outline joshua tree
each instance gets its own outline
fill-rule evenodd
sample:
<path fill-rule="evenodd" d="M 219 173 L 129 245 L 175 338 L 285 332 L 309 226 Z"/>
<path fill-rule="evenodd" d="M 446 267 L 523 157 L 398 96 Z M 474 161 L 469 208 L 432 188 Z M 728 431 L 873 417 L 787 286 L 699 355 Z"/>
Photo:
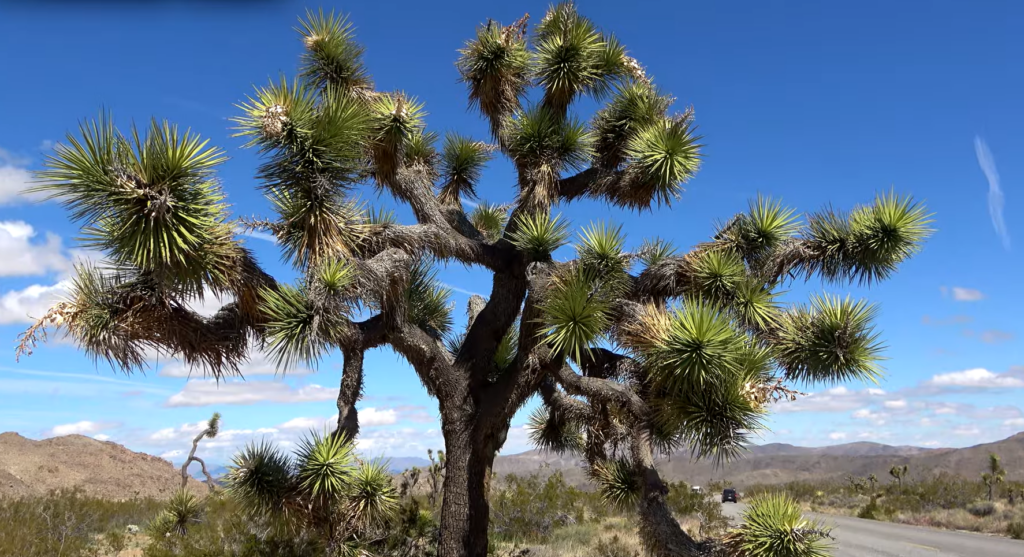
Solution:
<path fill-rule="evenodd" d="M 224 156 L 191 133 L 162 122 L 122 135 L 105 115 L 55 147 L 39 189 L 61 200 L 111 262 L 108 269 L 80 266 L 69 300 L 54 307 L 22 337 L 21 352 L 29 352 L 47 325 L 65 329 L 83 350 L 128 372 L 144 366 L 148 349 L 168 352 L 218 378 L 236 373 L 254 343 L 265 342 L 283 371 L 299 359 L 313 363 L 335 348 L 344 356 L 337 430 L 349 439 L 357 434 L 364 351 L 387 344 L 406 359 L 438 402 L 446 457 L 439 552 L 442 557 L 483 557 L 487 552 L 488 478 L 513 416 L 533 394 L 541 392 L 547 412 L 535 420 L 540 444 L 579 452 L 605 486 L 623 486 L 621 501 L 639 505 L 643 543 L 656 555 L 688 553 L 696 547 L 667 511 L 664 485 L 653 465 L 654 450 L 686 446 L 698 456 L 722 457 L 739 451 L 771 401 L 798 394 L 787 385 L 876 378 L 880 344 L 871 324 L 875 309 L 865 302 L 820 295 L 808 305 L 782 309 L 778 293 L 793 277 L 872 283 L 890 276 L 929 234 L 925 211 L 908 198 L 885 194 L 847 214 L 830 209 L 809 215 L 805 225 L 778 202 L 762 197 L 689 252 L 677 253 L 665 242 L 653 240 L 629 251 L 621 227 L 595 223 L 580 233 L 575 260 L 555 262 L 551 254 L 569 240 L 568 225 L 551 211 L 559 204 L 587 198 L 636 212 L 670 205 L 701 164 L 701 148 L 691 109 L 673 115 L 672 101 L 619 42 L 565 3 L 551 8 L 530 33 L 525 17 L 509 26 L 488 22 L 464 45 L 456 64 L 470 100 L 490 125 L 490 142 L 449 133 L 438 150 L 436 134 L 425 130 L 423 105 L 404 93 L 375 91 L 349 23 L 333 14 L 309 13 L 300 28 L 305 52 L 297 81 L 270 83 L 241 105 L 239 132 L 266 157 L 256 174 L 277 215 L 232 223 L 214 172 Z M 472 266 L 492 274 L 491 296 L 470 298 L 466 330 L 453 332 L 447 290 L 434 279 L 430 263 L 439 260 Z M 267 274 L 234 235 L 238 225 L 269 231 L 302 276 L 296 285 L 281 284 Z M 497 154 L 512 161 L 517 177 L 510 205 L 483 203 L 466 215 L 461 202 L 473 198 L 486 162 Z M 389 215 L 355 203 L 355 188 L 368 183 L 410 206 L 417 224 L 400 225 Z M 207 319 L 188 304 L 213 292 L 234 299 Z M 586 96 L 605 103 L 586 124 L 571 110 Z"/>
<path fill-rule="evenodd" d="M 181 468 L 182 482 L 181 489 L 186 489 L 189 475 L 187 471 L 191 462 L 199 462 L 202 472 L 207 480 L 208 489 L 213 492 L 216 486 L 214 480 L 208 471 L 205 462 L 200 458 L 195 456 L 199 441 L 204 438 L 214 439 L 219 431 L 221 415 L 216 411 L 207 423 L 207 427 L 194 438 L 190 452 L 183 464 Z"/>
<path fill-rule="evenodd" d="M 438 501 L 443 489 L 445 476 L 446 460 L 444 452 L 440 450 L 437 451 L 436 458 L 432 449 L 428 449 L 428 456 L 430 463 L 427 469 L 428 476 L 427 477 L 429 487 L 428 500 L 430 506 L 432 510 L 436 511 L 438 507 Z"/>
<path fill-rule="evenodd" d="M 872 495 L 874 494 L 875 490 L 875 485 L 877 484 L 878 480 L 877 476 L 874 474 L 870 474 L 866 479 L 869 484 L 870 484 L 871 488 Z"/>
<path fill-rule="evenodd" d="M 982 481 L 987 488 L 989 501 L 993 500 L 995 487 L 1005 481 L 1005 470 L 1001 467 L 1000 458 L 996 453 L 990 453 L 987 471 L 981 474 Z"/>
<path fill-rule="evenodd" d="M 901 466 L 897 465 L 892 466 L 889 472 L 898 484 L 898 488 L 902 493 L 902 481 L 908 472 L 909 468 L 907 464 Z"/>

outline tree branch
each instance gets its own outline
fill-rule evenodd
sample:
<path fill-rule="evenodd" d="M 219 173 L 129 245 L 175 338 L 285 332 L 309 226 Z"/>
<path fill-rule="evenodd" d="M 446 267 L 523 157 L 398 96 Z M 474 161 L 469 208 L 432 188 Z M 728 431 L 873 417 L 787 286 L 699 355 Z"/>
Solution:
<path fill-rule="evenodd" d="M 555 377 L 558 382 L 568 393 L 623 407 L 637 419 L 642 420 L 648 416 L 649 411 L 647 406 L 641 398 L 628 386 L 609 379 L 580 376 L 567 366 L 563 366 L 555 372 Z"/>

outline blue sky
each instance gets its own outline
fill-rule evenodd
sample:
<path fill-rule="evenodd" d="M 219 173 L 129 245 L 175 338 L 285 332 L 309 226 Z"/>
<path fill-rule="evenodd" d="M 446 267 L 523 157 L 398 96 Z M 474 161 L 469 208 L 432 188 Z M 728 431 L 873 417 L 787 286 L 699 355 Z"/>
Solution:
<path fill-rule="evenodd" d="M 814 389 L 810 397 L 777 407 L 764 440 L 813 445 L 868 440 L 899 444 L 966 446 L 1024 431 L 1024 355 L 1019 348 L 1021 296 L 1016 288 L 1024 268 L 1013 241 L 1022 207 L 1019 185 L 1024 179 L 1024 68 L 1024 43 L 1017 32 L 1024 6 L 1014 2 L 711 2 L 608 2 L 580 2 L 581 11 L 620 39 L 662 87 L 676 96 L 679 110 L 692 103 L 706 145 L 706 163 L 673 209 L 637 215 L 586 202 L 561 208 L 577 227 L 601 218 L 625 225 L 632 246 L 656 234 L 685 247 L 708 238 L 714 222 L 730 217 L 761 191 L 805 212 L 831 204 L 848 209 L 891 187 L 925 201 L 935 214 L 937 233 L 895 278 L 869 289 L 794 283 L 788 299 L 799 302 L 812 292 L 852 293 L 880 303 L 879 325 L 889 346 L 884 383 Z M 225 434 L 208 448 L 221 462 L 237 445 L 260 435 L 286 441 L 332 417 L 340 372 L 340 355 L 280 377 L 259 353 L 245 369 L 248 380 L 215 386 L 165 358 L 143 375 L 125 377 L 90 361 L 65 342 L 52 342 L 16 364 L 13 349 L 17 335 L 60 296 L 74 258 L 85 256 L 75 245 L 76 229 L 55 203 L 38 203 L 19 193 L 52 144 L 106 106 L 121 126 L 158 116 L 194 129 L 231 155 L 219 173 L 237 215 L 268 215 L 268 205 L 255 189 L 256 153 L 231 136 L 228 119 L 255 84 L 295 72 L 301 45 L 293 28 L 307 4 L 267 1 L 198 8 L 191 2 L 161 4 L 33 2 L 0 4 L 0 150 L 0 335 L 13 348 L 0 356 L 0 431 L 14 430 L 33 438 L 77 432 L 174 458 L 200 422 L 216 410 L 223 413 Z M 468 108 L 454 65 L 456 50 L 487 17 L 508 23 L 528 12 L 538 20 L 547 4 L 532 1 L 487 7 L 477 2 L 396 2 L 331 6 L 350 14 L 379 90 L 404 89 L 426 103 L 428 128 L 487 138 L 487 125 Z M 361 447 L 370 453 L 413 457 L 440 445 L 435 407 L 410 368 L 387 350 L 368 354 Z M 489 290 L 488 276 L 454 267 L 441 271 L 461 314 L 469 293 Z M 487 201 L 511 201 L 514 176 L 506 160 L 493 162 L 478 190 Z M 281 278 L 293 277 L 271 242 L 250 236 L 246 241 L 269 271 Z M 527 450 L 523 414 L 516 419 L 504 453 Z M 368 190 L 363 195 L 379 205 L 394 205 Z M 584 118 L 595 108 L 589 101 L 578 106 Z"/>

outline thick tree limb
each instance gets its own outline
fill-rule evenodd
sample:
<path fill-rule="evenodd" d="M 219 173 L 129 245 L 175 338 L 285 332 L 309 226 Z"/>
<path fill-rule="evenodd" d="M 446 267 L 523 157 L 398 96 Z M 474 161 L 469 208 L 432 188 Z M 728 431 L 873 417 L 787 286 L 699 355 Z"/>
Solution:
<path fill-rule="evenodd" d="M 571 394 L 598 400 L 605 403 L 620 406 L 626 409 L 637 419 L 645 419 L 649 413 L 649 409 L 642 399 L 628 386 L 609 379 L 581 376 L 567 366 L 563 366 L 555 372 L 556 381 Z"/>

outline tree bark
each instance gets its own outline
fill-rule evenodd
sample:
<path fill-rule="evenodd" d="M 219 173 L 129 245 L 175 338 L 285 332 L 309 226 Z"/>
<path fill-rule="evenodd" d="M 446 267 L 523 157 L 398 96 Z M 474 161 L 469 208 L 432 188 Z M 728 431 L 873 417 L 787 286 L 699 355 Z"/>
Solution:
<path fill-rule="evenodd" d="M 358 413 L 355 406 L 362 395 L 364 351 L 360 349 L 354 348 L 343 350 L 343 372 L 337 402 L 338 414 L 337 433 L 344 434 L 347 440 L 355 440 L 359 432 Z"/>
<path fill-rule="evenodd" d="M 654 466 L 652 447 L 648 438 L 642 431 L 636 431 L 630 444 L 631 456 L 638 475 L 641 481 L 641 496 L 638 505 L 638 531 L 641 543 L 649 556 L 656 557 L 672 557 L 693 556 L 701 554 L 701 546 L 683 530 L 667 505 L 666 497 L 668 490 Z"/>
<path fill-rule="evenodd" d="M 487 489 L 489 483 L 488 479 L 494 459 L 493 443 L 485 442 L 477 438 L 471 425 L 473 412 L 467 412 L 469 419 L 450 420 L 443 426 L 446 450 L 446 467 L 441 510 L 440 539 L 438 557 L 486 557 L 488 548 L 489 507 Z"/>

